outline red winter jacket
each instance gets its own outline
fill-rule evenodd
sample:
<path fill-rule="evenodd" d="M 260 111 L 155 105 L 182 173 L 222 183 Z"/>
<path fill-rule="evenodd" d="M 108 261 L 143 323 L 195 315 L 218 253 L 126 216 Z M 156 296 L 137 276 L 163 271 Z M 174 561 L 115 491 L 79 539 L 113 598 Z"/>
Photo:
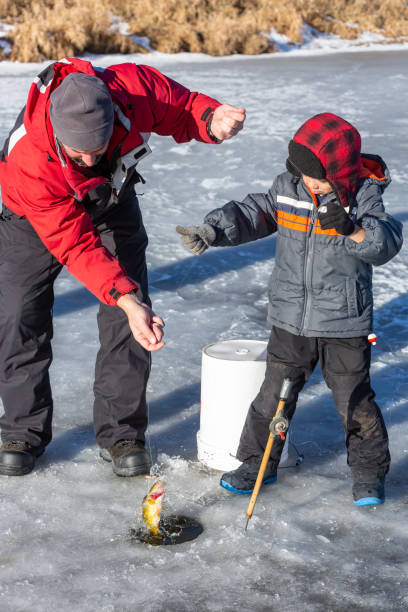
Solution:
<path fill-rule="evenodd" d="M 28 219 L 49 251 L 82 283 L 104 303 L 114 305 L 119 295 L 137 288 L 113 255 L 102 245 L 99 233 L 81 202 L 90 190 L 107 181 L 104 176 L 88 179 L 78 166 L 56 147 L 48 111 L 51 93 L 67 75 L 73 72 L 80 72 L 101 78 L 110 90 L 115 110 L 115 123 L 107 154 L 109 158 L 119 145 L 121 157 L 143 144 L 146 134 L 152 132 L 162 135 L 171 135 L 178 143 L 194 139 L 205 142 L 212 142 L 206 133 L 207 122 L 212 112 L 221 103 L 200 93 L 193 92 L 151 67 L 127 63 L 111 66 L 103 70 L 95 69 L 90 62 L 72 58 L 53 63 L 36 78 L 30 89 L 26 105 L 4 145 L 3 158 L 0 164 L 0 180 L 3 203 L 14 212 Z"/>

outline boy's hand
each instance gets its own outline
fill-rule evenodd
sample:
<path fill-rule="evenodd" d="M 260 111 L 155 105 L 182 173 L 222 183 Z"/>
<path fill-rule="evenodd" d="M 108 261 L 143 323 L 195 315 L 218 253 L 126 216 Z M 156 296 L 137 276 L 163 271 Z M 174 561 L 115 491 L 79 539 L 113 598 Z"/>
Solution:
<path fill-rule="evenodd" d="M 323 230 L 335 229 L 337 233 L 342 235 L 347 236 L 353 233 L 355 229 L 355 225 L 343 207 L 333 202 L 330 202 L 326 205 L 321 206 L 318 213 L 321 226 Z"/>
<path fill-rule="evenodd" d="M 181 235 L 181 239 L 184 245 L 188 249 L 195 255 L 200 255 L 210 246 L 215 242 L 216 234 L 214 227 L 206 223 L 199 226 L 176 226 L 176 231 Z"/>

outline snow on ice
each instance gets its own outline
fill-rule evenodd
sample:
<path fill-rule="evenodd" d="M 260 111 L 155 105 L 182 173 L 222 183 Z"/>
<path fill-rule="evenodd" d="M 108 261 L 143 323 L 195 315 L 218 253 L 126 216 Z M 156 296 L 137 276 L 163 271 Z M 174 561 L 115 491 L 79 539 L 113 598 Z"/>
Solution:
<path fill-rule="evenodd" d="M 154 357 L 148 390 L 150 423 L 148 443 L 158 472 L 167 482 L 166 512 L 190 515 L 202 522 L 205 532 L 193 542 L 157 548 L 130 541 L 127 532 L 141 521 L 141 502 L 152 482 L 143 478 L 119 479 L 99 457 L 91 425 L 93 364 L 97 348 L 96 299 L 64 272 L 56 284 L 54 359 L 51 373 L 55 400 L 54 438 L 34 473 L 21 478 L 0 478 L 0 610 L 47 612 L 210 611 L 283 611 L 408 610 L 407 552 L 408 392 L 408 260 L 406 247 L 390 264 L 375 270 L 376 332 L 379 340 L 373 351 L 372 379 L 389 431 L 393 463 L 387 481 L 387 503 L 376 508 L 357 509 L 352 505 L 350 476 L 346 463 L 343 432 L 330 395 L 317 370 L 301 395 L 293 426 L 293 440 L 305 459 L 300 467 L 280 469 L 278 483 L 262 489 L 247 532 L 243 533 L 248 498 L 230 495 L 218 486 L 219 474 L 200 465 L 196 458 L 196 434 L 199 427 L 201 347 L 222 340 L 242 338 L 266 340 L 266 287 L 274 256 L 274 237 L 232 249 L 213 249 L 199 258 L 188 255 L 175 231 L 176 224 L 197 224 L 210 209 L 252 191 L 264 191 L 284 166 L 288 141 L 295 129 L 310 115 L 324 111 L 334 111 L 354 123 L 363 135 L 363 150 L 383 155 L 395 179 L 385 194 L 386 207 L 402 221 L 407 221 L 408 120 L 406 102 L 408 96 L 407 49 L 362 50 L 351 53 L 309 54 L 300 50 L 286 55 L 217 59 L 182 54 L 178 56 L 151 55 L 92 58 L 101 65 L 132 60 L 152 64 L 186 85 L 247 109 L 247 128 L 236 138 L 217 148 L 195 142 L 176 146 L 172 138 L 151 137 L 153 153 L 139 168 L 146 180 L 140 200 L 150 240 L 148 260 L 154 309 L 166 319 L 166 347 Z M 5 138 L 24 102 L 30 81 L 42 65 L 0 63 L 0 137 Z"/>

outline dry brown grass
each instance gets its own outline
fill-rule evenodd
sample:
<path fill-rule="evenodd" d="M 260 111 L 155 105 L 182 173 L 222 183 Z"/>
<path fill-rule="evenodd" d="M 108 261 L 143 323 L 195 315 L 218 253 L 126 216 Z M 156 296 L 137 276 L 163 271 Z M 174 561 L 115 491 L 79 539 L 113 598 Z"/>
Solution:
<path fill-rule="evenodd" d="M 392 39 L 408 36 L 408 12 L 406 0 L 293 0 L 289 3 L 285 0 L 131 0 L 100 0 L 91 2 L 84 0 L 0 0 L 0 19 L 17 25 L 10 37 L 12 48 L 10 59 L 25 62 L 81 54 L 85 51 L 99 53 L 123 53 L 144 51 L 132 38 L 110 28 L 113 14 L 126 21 L 132 34 L 147 37 L 154 49 L 169 53 L 184 51 L 206 53 L 212 55 L 227 55 L 235 53 L 255 54 L 274 51 L 273 46 L 265 35 L 273 28 L 296 42 L 302 41 L 302 26 L 306 23 L 323 32 L 336 34 L 343 38 L 356 38 L 364 30 L 383 34 Z"/>
<path fill-rule="evenodd" d="M 99 2 L 91 5 L 80 0 L 34 0 L 22 8 L 17 18 L 18 22 L 16 27 L 10 35 L 12 45 L 12 49 L 9 60 L 22 62 L 39 61 L 48 58 L 57 59 L 62 57 L 79 55 L 86 51 L 97 53 L 127 53 L 144 52 L 144 48 L 134 42 L 130 37 L 124 36 L 115 31 L 110 31 L 111 17 L 107 9 Z"/>
<path fill-rule="evenodd" d="M 213 55 L 227 55 L 235 53 L 256 54 L 274 50 L 263 32 L 269 31 L 272 26 L 290 33 L 294 40 L 300 41 L 301 18 L 291 6 L 286 4 L 282 0 L 278 0 L 271 6 L 272 0 L 155 0 L 153 10 L 150 0 L 135 0 L 129 5 L 123 6 L 123 0 L 113 0 L 113 10 L 123 15 L 130 25 L 131 30 L 149 38 L 153 48 L 163 52 L 175 52 L 180 51 L 201 52 Z"/>
<path fill-rule="evenodd" d="M 335 34 L 348 39 L 357 38 L 362 31 L 368 31 L 383 34 L 388 38 L 397 39 L 408 35 L 408 6 L 405 0 L 314 0 L 307 3 L 308 9 L 303 14 L 304 19 L 311 25 L 321 31 Z M 356 26 L 352 28 L 349 24 Z"/>

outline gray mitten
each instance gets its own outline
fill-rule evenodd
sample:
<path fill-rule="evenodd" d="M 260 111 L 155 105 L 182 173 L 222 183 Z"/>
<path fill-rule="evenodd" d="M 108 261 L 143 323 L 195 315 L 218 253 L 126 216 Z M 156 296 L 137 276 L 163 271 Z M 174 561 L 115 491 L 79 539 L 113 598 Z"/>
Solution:
<path fill-rule="evenodd" d="M 176 230 L 181 236 L 182 241 L 184 245 L 188 249 L 195 255 L 200 255 L 210 246 L 215 242 L 216 236 L 216 232 L 213 226 L 207 223 L 205 223 L 198 226 L 176 226 Z"/>

